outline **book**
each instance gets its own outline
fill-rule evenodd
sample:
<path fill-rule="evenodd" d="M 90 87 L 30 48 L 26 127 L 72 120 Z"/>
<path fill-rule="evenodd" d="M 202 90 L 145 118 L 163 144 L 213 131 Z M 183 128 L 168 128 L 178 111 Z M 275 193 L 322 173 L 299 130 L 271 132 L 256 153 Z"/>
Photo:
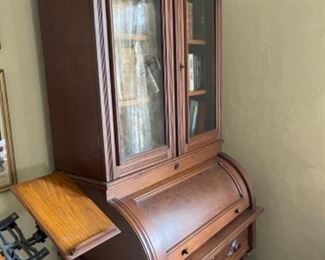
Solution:
<path fill-rule="evenodd" d="M 128 100 L 136 98 L 136 90 L 135 86 L 138 78 L 137 73 L 137 56 L 136 52 L 134 48 L 126 47 L 121 47 L 117 56 L 117 65 L 116 63 L 117 77 L 116 79 L 117 83 L 119 96 L 119 100 Z"/>
<path fill-rule="evenodd" d="M 194 55 L 194 90 L 196 90 L 200 88 L 201 84 L 201 57 L 197 55 Z"/>
<path fill-rule="evenodd" d="M 160 63 L 158 59 L 159 58 L 151 58 L 146 61 L 147 80 L 148 80 L 149 84 L 149 85 L 153 91 L 153 92 L 157 94 L 160 90 L 160 88 L 162 81 L 162 71 Z"/>
<path fill-rule="evenodd" d="M 192 54 L 188 54 L 188 89 L 189 91 L 193 91 L 198 89 L 200 88 L 202 84 L 201 79 L 202 81 L 202 60 L 200 56 Z"/>
<path fill-rule="evenodd" d="M 194 28 L 193 19 L 193 3 L 191 1 L 187 1 L 187 31 L 188 39 L 193 39 Z"/>
<path fill-rule="evenodd" d="M 198 56 L 197 65 L 197 81 L 196 86 L 197 86 L 196 90 L 197 89 L 202 87 L 202 60 L 201 56 Z"/>
<path fill-rule="evenodd" d="M 204 132 L 206 128 L 206 124 L 207 112 L 207 105 L 206 101 L 200 101 L 200 102 L 198 110 L 198 117 L 196 129 L 196 133 L 199 134 Z"/>
<path fill-rule="evenodd" d="M 199 102 L 196 100 L 191 100 L 190 103 L 190 119 L 189 128 L 190 136 L 194 136 L 196 132 L 197 122 L 198 116 L 198 112 Z"/>
<path fill-rule="evenodd" d="M 188 55 L 188 89 L 189 91 L 193 91 L 195 90 L 194 73 L 194 54 L 190 53 Z"/>

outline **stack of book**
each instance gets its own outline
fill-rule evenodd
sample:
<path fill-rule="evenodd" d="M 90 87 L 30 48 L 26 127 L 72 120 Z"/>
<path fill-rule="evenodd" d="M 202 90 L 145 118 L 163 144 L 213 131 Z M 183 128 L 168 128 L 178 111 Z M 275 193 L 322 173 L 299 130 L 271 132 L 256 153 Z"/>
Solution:
<path fill-rule="evenodd" d="M 189 82 L 188 83 L 188 87 L 189 91 L 193 91 L 200 88 L 202 83 L 201 84 L 202 78 L 202 61 L 201 56 L 190 53 L 188 55 L 188 78 Z"/>

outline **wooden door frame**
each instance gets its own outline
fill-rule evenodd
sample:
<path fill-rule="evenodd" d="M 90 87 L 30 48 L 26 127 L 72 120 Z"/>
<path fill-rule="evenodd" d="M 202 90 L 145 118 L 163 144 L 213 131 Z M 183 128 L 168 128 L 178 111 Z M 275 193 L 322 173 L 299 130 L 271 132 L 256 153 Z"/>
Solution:
<path fill-rule="evenodd" d="M 176 73 L 176 80 L 177 112 L 177 120 L 178 142 L 178 155 L 193 151 L 205 145 L 222 140 L 221 139 L 221 87 L 222 83 L 221 58 L 221 31 L 222 27 L 221 20 L 221 0 L 215 0 L 215 52 L 216 68 L 215 75 L 216 85 L 215 98 L 216 102 L 215 125 L 215 129 L 209 131 L 190 138 L 188 134 L 187 122 L 188 122 L 187 114 L 188 116 L 187 87 L 186 83 L 187 79 L 187 60 L 186 56 L 188 47 L 188 43 L 186 31 L 186 0 L 178 0 L 174 2 L 175 14 L 175 56 L 176 70 L 180 73 Z"/>
<path fill-rule="evenodd" d="M 166 130 L 165 135 L 166 145 L 150 151 L 141 153 L 136 155 L 124 162 L 120 158 L 119 152 L 120 148 L 118 132 L 119 132 L 117 120 L 118 118 L 117 101 L 116 89 L 114 47 L 114 38 L 112 22 L 112 0 L 106 0 L 108 46 L 108 52 L 110 57 L 109 62 L 109 68 L 110 79 L 109 81 L 110 89 L 107 93 L 110 105 L 105 107 L 106 114 L 110 114 L 106 119 L 109 125 L 115 126 L 110 131 L 114 133 L 106 140 L 110 145 L 114 145 L 114 155 L 107 159 L 108 164 L 112 164 L 110 161 L 114 160 L 114 169 L 111 178 L 116 179 L 132 173 L 173 158 L 176 156 L 176 146 L 175 113 L 174 64 L 174 55 L 173 14 L 173 0 L 161 0 L 161 10 L 162 42 L 163 52 L 162 54 L 164 67 L 164 71 L 163 75 L 164 79 L 165 125 Z"/>

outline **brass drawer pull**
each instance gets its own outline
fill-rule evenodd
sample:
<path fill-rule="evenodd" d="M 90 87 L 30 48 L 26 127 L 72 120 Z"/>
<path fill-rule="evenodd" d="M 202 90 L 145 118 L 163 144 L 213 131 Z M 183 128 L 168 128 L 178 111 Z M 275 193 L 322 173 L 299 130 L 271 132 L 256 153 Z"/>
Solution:
<path fill-rule="evenodd" d="M 230 245 L 230 247 L 227 253 L 227 256 L 230 256 L 237 252 L 241 247 L 241 245 L 239 241 L 238 240 L 234 240 Z"/>

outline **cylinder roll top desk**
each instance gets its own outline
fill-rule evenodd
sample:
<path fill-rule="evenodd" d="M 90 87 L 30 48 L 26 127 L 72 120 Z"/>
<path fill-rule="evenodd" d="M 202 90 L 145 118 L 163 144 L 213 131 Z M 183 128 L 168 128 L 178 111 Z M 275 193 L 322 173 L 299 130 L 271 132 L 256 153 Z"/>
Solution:
<path fill-rule="evenodd" d="M 255 247 L 255 222 L 262 209 L 256 206 L 254 193 L 244 171 L 236 161 L 221 151 L 222 140 L 221 133 L 221 0 L 39 0 L 40 21 L 43 44 L 55 166 L 56 172 L 46 177 L 52 184 L 46 184 L 47 190 L 41 197 L 51 212 L 52 220 L 48 220 L 40 213 L 45 208 L 37 209 L 31 203 L 26 184 L 20 184 L 12 189 L 56 245 L 61 255 L 66 259 L 160 260 L 241 259 Z M 55 225 L 69 225 L 70 233 L 65 236 L 59 235 L 52 227 L 56 221 Z M 106 234 L 101 227 L 101 221 L 112 227 Z M 63 218 L 66 209 L 69 203 L 71 218 Z M 42 178 L 38 182 L 32 181 L 29 186 L 34 188 L 46 179 Z M 57 206 L 53 201 L 55 196 L 61 201 Z M 68 236 L 73 245 L 62 241 Z M 57 191 L 61 187 L 60 193 L 49 192 L 52 188 Z M 85 236 L 91 229 L 94 233 L 89 237 Z M 83 196 L 84 202 L 78 196 Z"/>

